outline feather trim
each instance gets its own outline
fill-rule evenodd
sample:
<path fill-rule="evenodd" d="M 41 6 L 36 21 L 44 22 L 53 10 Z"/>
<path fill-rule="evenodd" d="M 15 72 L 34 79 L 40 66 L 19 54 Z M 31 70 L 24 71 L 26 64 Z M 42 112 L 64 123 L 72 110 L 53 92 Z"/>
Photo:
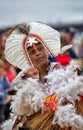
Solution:
<path fill-rule="evenodd" d="M 73 105 L 71 104 L 67 104 L 69 105 L 62 106 L 61 105 L 56 113 L 55 111 L 54 119 L 53 120 L 53 124 L 57 124 L 57 123 L 62 127 L 68 126 L 66 127 L 71 126 L 74 128 L 75 128 L 79 130 L 82 130 L 83 128 L 83 117 L 79 115 L 78 116 L 75 112 L 75 109 Z"/>
<path fill-rule="evenodd" d="M 5 121 L 1 126 L 2 129 L 5 130 L 12 130 L 12 128 L 16 119 L 16 116 L 13 114 L 12 114 L 10 119 Z M 18 129 L 17 128 L 17 130 L 18 130 Z"/>
<path fill-rule="evenodd" d="M 65 67 L 60 67 L 60 69 L 54 70 L 53 71 L 51 70 L 45 78 L 47 78 L 47 83 L 43 84 L 38 81 L 38 80 L 30 78 L 26 80 L 23 81 L 25 82 L 19 81 L 20 85 L 17 84 L 17 88 L 18 86 L 22 89 L 19 89 L 16 95 L 17 96 L 14 96 L 11 106 L 13 112 L 17 115 L 25 115 L 29 116 L 33 114 L 38 112 L 41 108 L 42 111 L 45 111 L 46 109 L 44 105 L 44 102 L 46 98 L 47 97 L 55 92 L 59 100 L 59 105 L 58 109 L 55 113 L 53 119 L 53 124 L 59 123 L 60 127 L 69 126 L 73 127 L 72 128 L 72 130 L 82 130 L 83 128 L 83 118 L 81 115 L 77 114 L 76 107 L 76 101 L 78 101 L 79 102 L 81 98 L 80 97 L 79 95 L 83 95 L 83 76 L 77 76 L 77 74 L 75 71 L 75 70 L 78 66 L 75 65 L 71 62 L 69 66 Z"/>
<path fill-rule="evenodd" d="M 28 80 L 24 82 L 22 89 L 20 89 L 17 93 L 17 95 L 13 97 L 13 101 L 14 100 L 11 105 L 12 111 L 17 115 L 30 115 L 34 113 L 35 112 L 40 111 L 38 110 L 43 109 L 44 106 L 43 103 L 47 95 L 47 94 L 43 92 L 43 90 L 41 86 L 43 85 L 41 83 L 40 85 L 37 81 L 37 80 L 29 78 Z M 17 110 L 16 108 L 17 105 Z"/>

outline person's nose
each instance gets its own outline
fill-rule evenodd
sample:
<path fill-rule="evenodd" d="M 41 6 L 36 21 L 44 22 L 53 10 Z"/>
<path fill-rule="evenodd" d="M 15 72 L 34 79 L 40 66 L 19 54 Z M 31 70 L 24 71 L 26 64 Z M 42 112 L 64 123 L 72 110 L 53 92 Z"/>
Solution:
<path fill-rule="evenodd" d="M 41 55 L 40 51 L 36 50 L 36 56 L 37 56 Z"/>

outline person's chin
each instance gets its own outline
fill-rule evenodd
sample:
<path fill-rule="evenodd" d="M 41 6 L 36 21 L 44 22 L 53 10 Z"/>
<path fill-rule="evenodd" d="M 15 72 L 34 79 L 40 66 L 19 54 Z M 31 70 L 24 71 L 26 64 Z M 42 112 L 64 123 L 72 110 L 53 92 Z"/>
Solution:
<path fill-rule="evenodd" d="M 43 66 L 47 63 L 46 62 L 45 60 L 40 60 L 42 61 L 39 61 L 37 65 Z"/>

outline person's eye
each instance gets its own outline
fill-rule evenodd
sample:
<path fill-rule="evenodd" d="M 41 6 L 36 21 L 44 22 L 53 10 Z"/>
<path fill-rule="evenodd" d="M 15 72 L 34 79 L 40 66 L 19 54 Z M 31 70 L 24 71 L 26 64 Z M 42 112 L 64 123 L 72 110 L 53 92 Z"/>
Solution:
<path fill-rule="evenodd" d="M 44 49 L 41 47 L 39 47 L 38 50 L 41 51 Z"/>
<path fill-rule="evenodd" d="M 28 53 L 32 55 L 35 54 L 35 50 L 33 50 Z"/>

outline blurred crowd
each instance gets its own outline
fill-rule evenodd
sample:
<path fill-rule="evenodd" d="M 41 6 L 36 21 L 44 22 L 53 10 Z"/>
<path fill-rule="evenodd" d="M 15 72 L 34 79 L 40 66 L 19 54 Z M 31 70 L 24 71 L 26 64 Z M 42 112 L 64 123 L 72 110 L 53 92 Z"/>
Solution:
<path fill-rule="evenodd" d="M 83 35 L 79 40 L 78 34 L 77 36 L 78 32 L 74 27 L 68 27 L 63 33 L 61 30 L 60 34 L 61 38 L 61 48 L 67 45 L 72 45 L 72 47 L 65 52 L 66 53 L 60 54 L 56 57 L 49 57 L 49 59 L 53 62 L 57 61 L 58 62 L 59 62 L 64 66 L 68 65 L 72 59 L 73 60 L 79 65 L 79 66 L 82 72 L 83 70 Z"/>
<path fill-rule="evenodd" d="M 5 119 L 6 121 L 9 117 L 11 109 L 10 111 L 10 105 L 12 98 L 13 89 L 12 84 L 13 80 L 16 76 L 17 74 L 20 70 L 11 65 L 7 60 L 6 60 L 4 51 L 5 47 L 6 40 L 10 33 L 11 33 L 12 29 L 12 27 L 7 29 L 6 29 L 4 33 L 2 35 L 1 33 L 0 40 L 0 125 Z M 52 62 L 60 62 L 63 66 L 67 66 L 70 62 L 72 60 L 73 60 L 80 66 L 81 74 L 83 71 L 83 37 L 81 40 L 77 41 L 76 40 L 75 41 L 77 32 L 75 28 L 71 27 L 68 28 L 64 31 L 66 32 L 60 32 L 61 36 L 61 47 L 64 47 L 66 45 L 73 45 L 73 47 L 69 49 L 64 54 L 60 54 L 56 57 L 50 57 L 49 55 L 49 60 Z"/>
<path fill-rule="evenodd" d="M 17 72 L 16 73 L 16 68 L 15 68 L 6 60 L 4 51 L 5 47 L 6 40 L 8 36 L 12 29 L 13 28 L 8 28 L 0 37 L 0 125 L 5 119 L 6 121 L 9 117 L 11 109 L 10 111 L 10 103 L 12 99 L 12 95 L 13 91 L 12 82 L 15 77 Z"/>

